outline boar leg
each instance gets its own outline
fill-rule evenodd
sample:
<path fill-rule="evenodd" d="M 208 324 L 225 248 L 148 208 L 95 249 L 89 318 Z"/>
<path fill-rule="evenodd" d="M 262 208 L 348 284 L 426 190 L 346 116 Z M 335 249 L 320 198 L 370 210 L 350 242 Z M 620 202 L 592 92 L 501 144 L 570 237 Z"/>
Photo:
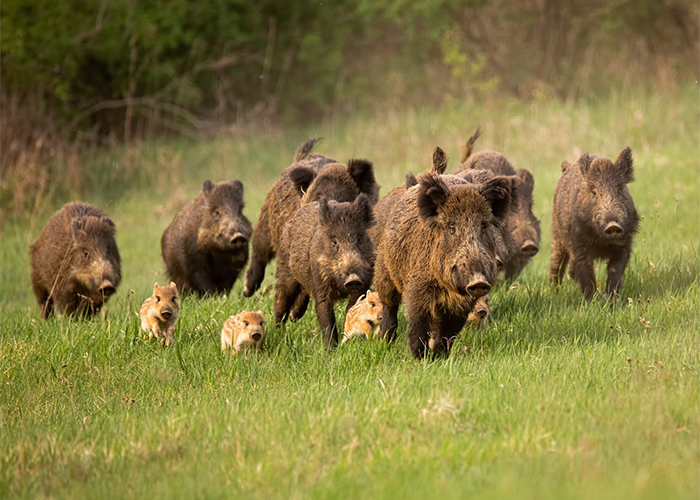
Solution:
<path fill-rule="evenodd" d="M 550 262 L 550 281 L 555 284 L 561 284 L 564 275 L 569 262 L 570 256 L 567 250 L 560 243 L 555 240 L 552 244 L 552 250 Z M 573 272 L 573 265 L 572 270 Z"/>
<path fill-rule="evenodd" d="M 277 275 L 277 282 L 275 290 L 275 302 L 274 307 L 275 323 L 279 326 L 287 317 L 293 304 L 295 299 L 301 292 L 300 284 L 293 279 L 289 274 L 284 272 L 284 269 L 278 268 Z"/>
<path fill-rule="evenodd" d="M 423 314 L 412 314 L 408 311 L 408 321 L 407 340 L 409 349 L 415 358 L 420 359 L 425 355 L 425 351 L 429 343 L 429 328 L 430 324 L 429 317 Z"/>
<path fill-rule="evenodd" d="M 441 325 L 441 337 L 442 347 L 445 353 L 449 355 L 450 354 L 452 345 L 466 322 L 464 318 L 451 314 L 447 314 L 442 318 Z"/>
<path fill-rule="evenodd" d="M 333 306 L 333 302 L 329 299 L 325 298 L 316 298 L 316 303 L 315 308 L 319 323 L 321 327 L 325 343 L 326 343 L 327 347 L 335 347 L 338 342 L 338 334 Z"/>
<path fill-rule="evenodd" d="M 290 312 L 289 317 L 291 321 L 295 321 L 301 319 L 304 315 L 307 309 L 309 302 L 310 297 L 305 291 L 301 290 L 299 294 L 297 295 Z"/>
<path fill-rule="evenodd" d="M 622 283 L 622 279 L 630 257 L 630 252 L 625 249 L 610 259 L 607 266 L 607 272 L 606 295 L 610 299 L 618 295 Z"/>
<path fill-rule="evenodd" d="M 358 291 L 350 294 L 348 300 L 345 313 L 347 317 L 347 315 L 348 311 L 355 305 L 358 299 L 366 293 L 366 291 Z"/>
<path fill-rule="evenodd" d="M 511 258 L 506 262 L 504 271 L 505 279 L 509 281 L 515 280 L 519 275 L 527 262 L 527 261 L 524 262 L 519 259 Z"/>
<path fill-rule="evenodd" d="M 274 256 L 272 245 L 270 240 L 269 227 L 267 220 L 266 212 L 263 212 L 259 221 L 253 234 L 252 243 L 252 255 L 251 262 L 246 275 L 246 281 L 243 293 L 244 297 L 251 297 L 260 286 L 263 280 L 266 266 Z"/>
<path fill-rule="evenodd" d="M 594 270 L 593 259 L 584 253 L 575 256 L 573 263 L 573 272 L 574 278 L 580 285 L 586 299 L 590 301 L 593 297 L 596 287 L 595 272 Z"/>

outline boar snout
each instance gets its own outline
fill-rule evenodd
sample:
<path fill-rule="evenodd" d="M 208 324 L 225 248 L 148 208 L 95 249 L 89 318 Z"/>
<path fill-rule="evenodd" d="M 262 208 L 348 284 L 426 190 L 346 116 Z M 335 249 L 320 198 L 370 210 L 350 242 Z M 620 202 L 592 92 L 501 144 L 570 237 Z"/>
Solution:
<path fill-rule="evenodd" d="M 257 342 L 258 341 L 261 339 L 262 335 L 260 332 L 256 332 L 252 334 L 252 339 Z"/>
<path fill-rule="evenodd" d="M 235 247 L 241 247 L 247 245 L 248 241 L 248 238 L 243 234 L 239 232 L 237 232 L 231 237 L 230 242 L 230 244 Z"/>
<path fill-rule="evenodd" d="M 486 307 L 482 306 L 480 306 L 475 312 L 479 319 L 482 319 L 486 317 L 488 313 L 488 311 Z"/>
<path fill-rule="evenodd" d="M 355 273 L 351 273 L 344 282 L 344 286 L 346 290 L 350 291 L 356 291 L 364 286 L 359 276 Z"/>
<path fill-rule="evenodd" d="M 526 240 L 524 244 L 521 246 L 520 251 L 521 254 L 528 257 L 531 257 L 537 254 L 539 250 L 539 248 L 537 244 L 531 240 Z"/>
<path fill-rule="evenodd" d="M 618 238 L 624 235 L 624 229 L 616 221 L 611 221 L 605 226 L 603 233 L 606 237 L 613 238 Z"/>
<path fill-rule="evenodd" d="M 491 286 L 486 280 L 484 276 L 480 274 L 476 274 L 469 283 L 466 288 L 467 293 L 476 298 L 479 298 L 489 293 Z"/>
<path fill-rule="evenodd" d="M 106 298 L 110 297 L 111 295 L 115 293 L 116 289 L 115 284 L 110 280 L 106 279 L 101 282 L 98 288 L 98 293 Z"/>
<path fill-rule="evenodd" d="M 172 310 L 169 308 L 165 308 L 161 313 L 161 317 L 162 315 L 163 319 L 167 320 L 171 318 L 173 314 Z"/>

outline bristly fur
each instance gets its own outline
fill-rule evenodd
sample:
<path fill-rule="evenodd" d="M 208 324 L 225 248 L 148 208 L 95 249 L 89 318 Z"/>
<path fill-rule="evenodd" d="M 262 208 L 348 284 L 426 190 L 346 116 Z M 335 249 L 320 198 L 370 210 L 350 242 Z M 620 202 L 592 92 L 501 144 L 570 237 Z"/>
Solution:
<path fill-rule="evenodd" d="M 352 160 L 348 166 L 316 153 L 309 153 L 313 139 L 299 147 L 299 151 L 306 152 L 302 159 L 295 162 L 287 168 L 265 197 L 252 241 L 252 258 L 246 277 L 246 283 L 243 292 L 244 296 L 251 296 L 260 286 L 263 280 L 266 266 L 277 255 L 280 240 L 285 223 L 290 220 L 301 207 L 319 200 L 321 196 L 343 202 L 352 201 L 361 193 L 367 194 L 372 205 L 377 203 L 379 188 L 374 177 L 372 164 L 366 160 Z"/>
<path fill-rule="evenodd" d="M 418 184 L 418 181 L 415 175 L 411 172 L 410 172 L 406 174 L 405 179 L 405 189 L 409 189 L 414 186 Z"/>
<path fill-rule="evenodd" d="M 293 162 L 298 162 L 303 160 L 307 158 L 313 149 L 316 144 L 323 139 L 320 137 L 316 137 L 308 140 L 297 148 L 294 158 Z"/>
<path fill-rule="evenodd" d="M 485 295 L 495 281 L 496 267 L 497 224 L 493 210 L 495 204 L 509 202 L 511 181 L 509 177 L 499 177 L 487 184 L 473 184 L 458 175 L 438 175 L 429 172 L 418 176 L 419 185 L 408 189 L 392 211 L 379 244 L 375 266 L 375 285 L 384 305 L 381 332 L 387 340 L 394 339 L 398 322 L 398 309 L 401 302 L 405 304 L 409 321 L 408 338 L 409 347 L 414 356 L 421 357 L 428 346 L 431 332 L 439 332 L 440 351 L 449 351 L 452 342 L 467 320 L 479 297 Z M 496 214 L 503 210 L 496 206 Z"/>
<path fill-rule="evenodd" d="M 550 280 L 556 284 L 560 283 L 567 268 L 570 264 L 570 276 L 579 283 L 586 299 L 591 299 L 595 293 L 596 283 L 594 264 L 595 259 L 608 260 L 608 272 L 605 290 L 609 300 L 619 294 L 625 269 L 630 258 L 634 236 L 638 230 L 639 218 L 627 184 L 633 180 L 633 165 L 631 148 L 627 147 L 619 154 L 614 164 L 607 158 L 584 153 L 576 163 L 570 164 L 564 171 L 556 186 L 552 224 L 552 249 L 550 267 Z"/>
<path fill-rule="evenodd" d="M 475 132 L 467 141 L 463 147 L 461 156 L 460 163 L 464 163 L 471 155 L 473 151 L 476 142 L 481 134 L 480 126 L 478 126 Z"/>

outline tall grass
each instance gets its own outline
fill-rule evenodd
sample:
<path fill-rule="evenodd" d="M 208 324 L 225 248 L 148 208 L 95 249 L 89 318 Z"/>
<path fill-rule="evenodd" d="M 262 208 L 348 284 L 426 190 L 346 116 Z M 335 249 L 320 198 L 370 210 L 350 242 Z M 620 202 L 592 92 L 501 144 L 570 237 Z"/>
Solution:
<path fill-rule="evenodd" d="M 101 207 L 116 220 L 124 280 L 102 316 L 86 322 L 61 317 L 42 322 L 30 291 L 27 246 L 37 237 L 49 214 L 67 200 L 59 197 L 32 213 L 10 215 L 3 224 L 0 262 L 0 497 L 230 497 L 332 498 L 340 496 L 483 498 L 697 498 L 700 475 L 700 416 L 698 244 L 700 233 L 700 133 L 696 88 L 687 88 L 678 95 L 618 93 L 597 101 L 492 101 L 482 107 L 455 102 L 439 110 L 416 107 L 387 115 L 335 120 L 314 129 L 280 131 L 266 136 L 243 133 L 209 142 L 159 142 L 89 154 L 79 159 L 91 168 L 81 179 L 83 199 Z M 401 312 L 397 343 L 356 340 L 330 353 L 323 349 L 314 312 L 278 330 L 270 327 L 263 352 L 234 356 L 219 353 L 218 334 L 225 317 L 242 309 L 261 309 L 271 319 L 274 268 L 269 269 L 261 293 L 244 300 L 239 281 L 228 296 L 184 300 L 173 349 L 162 349 L 139 332 L 138 309 L 156 280 L 165 281 L 159 246 L 160 235 L 183 203 L 195 196 L 204 180 L 242 179 L 246 187 L 246 213 L 254 222 L 268 188 L 290 162 L 296 145 L 311 136 L 325 136 L 317 150 L 341 160 L 365 156 L 373 161 L 383 194 L 401 181 L 406 171 L 424 171 L 436 144 L 449 151 L 455 167 L 462 143 L 480 123 L 483 133 L 477 148 L 502 150 L 516 166 L 530 169 L 535 177 L 535 213 L 542 218 L 543 239 L 540 252 L 512 287 L 500 286 L 492 296 L 492 321 L 484 331 L 464 331 L 449 359 L 414 361 L 405 345 L 406 320 Z M 635 150 L 636 182 L 629 186 L 643 220 L 619 302 L 610 307 L 598 298 L 587 304 L 571 280 L 554 289 L 546 280 L 553 190 L 564 159 L 574 160 L 583 150 L 614 157 L 627 144 Z"/>

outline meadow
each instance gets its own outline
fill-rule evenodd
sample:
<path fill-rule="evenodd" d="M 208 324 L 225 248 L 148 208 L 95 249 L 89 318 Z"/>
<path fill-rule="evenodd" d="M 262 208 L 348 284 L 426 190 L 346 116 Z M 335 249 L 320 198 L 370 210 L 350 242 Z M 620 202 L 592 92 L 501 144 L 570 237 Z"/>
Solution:
<path fill-rule="evenodd" d="M 700 486 L 700 290 L 698 279 L 700 268 L 700 122 L 696 85 L 673 92 L 612 91 L 605 97 L 572 101 L 495 99 L 485 104 L 450 102 L 436 110 L 413 105 L 401 110 L 347 118 L 335 116 L 314 127 L 268 131 L 235 130 L 208 141 L 161 140 L 90 152 L 81 157 L 80 198 L 105 210 L 116 223 L 124 279 L 102 315 L 87 322 L 65 317 L 42 321 L 31 291 L 28 250 L 51 213 L 77 194 L 38 198 L 29 212 L 3 214 L 0 262 L 0 498 L 211 498 L 325 498 L 348 497 L 401 498 L 697 498 Z M 297 145 L 313 135 L 325 137 L 315 150 L 342 161 L 358 156 L 372 160 L 382 195 L 401 182 L 406 171 L 417 173 L 429 167 L 432 148 L 439 144 L 450 156 L 449 170 L 457 166 L 461 145 L 479 124 L 483 131 L 475 150 L 494 149 L 505 153 L 515 166 L 530 169 L 536 178 L 534 212 L 543 221 L 540 251 L 514 284 L 501 284 L 491 295 L 492 318 L 486 329 L 463 331 L 449 358 L 413 360 L 405 344 L 406 320 L 401 310 L 397 342 L 356 339 L 331 352 L 324 350 L 313 308 L 300 322 L 273 329 L 274 266 L 268 268 L 261 292 L 245 300 L 240 279 L 228 296 L 183 299 L 174 348 L 165 349 L 139 331 L 138 309 L 156 281 L 165 282 L 159 238 L 177 211 L 198 193 L 203 179 L 244 181 L 247 217 L 254 223 L 267 190 L 290 163 Z M 629 186 L 642 220 L 619 300 L 610 306 L 599 296 L 587 304 L 571 279 L 554 288 L 547 280 L 553 193 L 562 160 L 574 160 L 584 151 L 614 157 L 627 145 L 633 147 L 637 180 Z M 235 356 L 220 353 L 219 334 L 224 318 L 243 309 L 262 309 L 269 321 L 264 350 Z M 340 325 L 344 303 L 335 310 Z"/>

